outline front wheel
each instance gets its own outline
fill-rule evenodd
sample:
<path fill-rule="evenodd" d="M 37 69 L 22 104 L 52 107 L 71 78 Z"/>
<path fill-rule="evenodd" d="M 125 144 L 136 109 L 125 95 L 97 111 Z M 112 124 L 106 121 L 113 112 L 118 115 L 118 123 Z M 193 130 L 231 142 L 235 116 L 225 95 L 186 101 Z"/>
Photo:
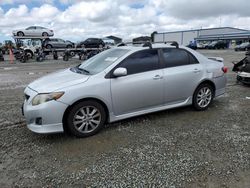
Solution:
<path fill-rule="evenodd" d="M 73 106 L 69 113 L 67 120 L 67 122 L 68 130 L 74 135 L 78 137 L 86 137 L 91 136 L 95 134 L 101 130 L 104 126 L 104 124 L 106 120 L 106 115 L 104 107 L 99 103 L 94 101 L 83 101 Z"/>
<path fill-rule="evenodd" d="M 195 91 L 195 92 L 193 96 L 193 105 L 195 109 L 200 111 L 205 110 L 207 109 L 212 102 L 213 100 L 214 95 L 214 91 L 213 87 L 209 84 L 201 84 Z"/>
<path fill-rule="evenodd" d="M 17 33 L 17 36 L 21 36 L 20 37 L 24 36 L 24 33 L 20 31 Z"/>

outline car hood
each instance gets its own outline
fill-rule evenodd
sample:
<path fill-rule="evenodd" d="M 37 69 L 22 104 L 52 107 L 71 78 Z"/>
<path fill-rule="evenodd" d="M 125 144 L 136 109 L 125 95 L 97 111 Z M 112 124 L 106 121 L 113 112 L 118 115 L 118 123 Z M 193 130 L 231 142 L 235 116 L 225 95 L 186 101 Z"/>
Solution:
<path fill-rule="evenodd" d="M 46 93 L 60 90 L 66 87 L 67 87 L 85 82 L 88 80 L 89 76 L 90 75 L 86 75 L 73 72 L 69 69 L 65 69 L 51 74 L 49 74 L 36 80 L 28 85 L 28 87 L 35 91 L 39 93 Z"/>

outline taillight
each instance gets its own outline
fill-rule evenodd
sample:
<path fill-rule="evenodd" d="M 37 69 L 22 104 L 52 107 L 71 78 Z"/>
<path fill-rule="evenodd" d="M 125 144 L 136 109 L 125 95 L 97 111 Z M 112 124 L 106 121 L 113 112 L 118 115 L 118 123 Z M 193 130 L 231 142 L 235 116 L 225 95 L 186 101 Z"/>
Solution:
<path fill-rule="evenodd" d="M 223 68 L 222 66 L 222 71 L 225 73 L 229 72 L 228 71 L 228 67 L 224 66 Z"/>

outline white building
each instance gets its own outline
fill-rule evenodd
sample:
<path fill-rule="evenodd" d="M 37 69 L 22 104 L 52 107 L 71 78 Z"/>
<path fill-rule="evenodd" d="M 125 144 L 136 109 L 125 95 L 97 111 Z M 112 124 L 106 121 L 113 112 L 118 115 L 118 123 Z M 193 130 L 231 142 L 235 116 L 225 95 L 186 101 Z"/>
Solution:
<path fill-rule="evenodd" d="M 219 28 L 200 29 L 192 30 L 178 31 L 172 32 L 168 32 L 158 33 L 154 34 L 154 42 L 177 41 L 180 45 L 187 45 L 191 42 L 202 42 L 207 41 L 222 40 L 226 40 L 230 44 L 233 40 L 237 42 L 238 41 L 249 41 L 250 39 L 250 31 L 248 30 L 241 29 L 229 27 L 221 27 Z"/>

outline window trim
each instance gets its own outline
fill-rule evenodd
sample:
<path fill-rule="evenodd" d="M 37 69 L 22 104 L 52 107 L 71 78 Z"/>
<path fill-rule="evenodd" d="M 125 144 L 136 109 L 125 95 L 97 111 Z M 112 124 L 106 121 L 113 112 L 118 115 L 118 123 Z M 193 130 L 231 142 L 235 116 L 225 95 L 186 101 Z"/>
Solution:
<path fill-rule="evenodd" d="M 158 68 L 156 69 L 155 70 L 159 70 L 162 69 L 162 60 L 161 60 L 159 48 L 154 48 L 152 49 L 145 49 L 136 51 L 130 54 L 126 57 L 113 68 L 105 75 L 105 78 L 108 79 L 116 78 L 113 74 L 114 70 L 120 67 L 121 63 L 122 64 L 124 60 L 133 55 L 139 52 L 141 52 L 149 50 L 155 50 L 157 51 L 158 61 Z M 150 71 L 145 71 L 143 72 L 135 73 L 133 74 L 138 74 L 148 72 Z M 134 75 L 132 74 L 128 74 L 128 76 L 130 75 Z M 153 70 L 151 70 L 151 71 L 155 71 Z"/>

